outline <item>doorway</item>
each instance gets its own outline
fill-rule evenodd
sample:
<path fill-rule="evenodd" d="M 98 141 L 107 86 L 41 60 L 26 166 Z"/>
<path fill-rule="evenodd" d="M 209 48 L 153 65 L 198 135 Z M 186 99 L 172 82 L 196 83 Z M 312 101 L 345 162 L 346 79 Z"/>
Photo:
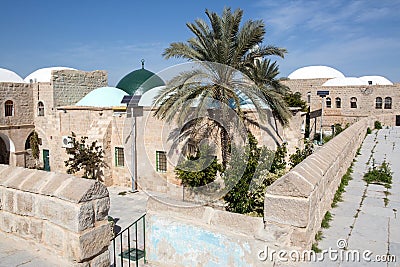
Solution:
<path fill-rule="evenodd" d="M 49 150 L 45 149 L 43 149 L 43 156 L 44 170 L 46 171 L 50 171 L 50 167 L 49 154 Z"/>
<path fill-rule="evenodd" d="M 394 125 L 399 126 L 400 126 L 400 115 L 396 115 L 396 124 Z"/>

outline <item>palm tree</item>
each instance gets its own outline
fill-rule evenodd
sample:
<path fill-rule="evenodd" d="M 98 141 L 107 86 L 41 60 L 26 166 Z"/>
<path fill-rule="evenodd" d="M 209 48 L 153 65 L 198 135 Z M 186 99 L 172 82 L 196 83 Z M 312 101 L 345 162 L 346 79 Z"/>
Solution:
<path fill-rule="evenodd" d="M 288 123 L 288 119 L 292 116 L 284 99 L 284 95 L 288 93 L 290 90 L 287 86 L 283 85 L 277 77 L 279 74 L 279 67 L 276 61 L 271 64 L 270 59 L 256 59 L 252 67 L 245 69 L 245 73 L 256 85 L 260 87 L 264 87 L 263 93 L 266 101 L 271 109 L 274 116 L 277 119 L 284 125 Z"/>
<path fill-rule="evenodd" d="M 206 10 L 210 25 L 198 18 L 194 23 L 187 23 L 187 26 L 195 36 L 191 38 L 186 42 L 174 42 L 163 53 L 164 58 L 183 58 L 195 63 L 199 63 L 200 67 L 190 71 L 184 71 L 169 81 L 166 87 L 158 95 L 154 104 L 160 106 L 154 115 L 169 122 L 175 119 L 180 123 L 186 124 L 180 134 L 180 140 L 184 137 L 196 138 L 205 134 L 218 134 L 221 142 L 222 164 L 226 167 L 230 157 L 230 149 L 231 140 L 230 131 L 233 126 L 230 120 L 228 107 L 234 107 L 234 112 L 243 123 L 246 119 L 246 114 L 242 112 L 240 105 L 241 99 L 238 95 L 245 95 L 253 104 L 258 114 L 263 118 L 265 113 L 265 106 L 274 102 L 264 96 L 269 94 L 267 85 L 259 86 L 246 77 L 238 75 L 239 72 L 252 72 L 248 69 L 254 68 L 254 63 L 256 59 L 272 55 L 283 57 L 287 50 L 278 47 L 262 45 L 265 32 L 265 26 L 262 20 L 248 20 L 241 26 L 243 11 L 238 9 L 232 13 L 230 8 L 225 8 L 221 16 L 213 12 Z M 223 122 L 229 122 L 224 125 L 220 120 L 209 120 L 200 115 L 216 111 Z M 274 104 L 270 108 L 277 108 Z"/>

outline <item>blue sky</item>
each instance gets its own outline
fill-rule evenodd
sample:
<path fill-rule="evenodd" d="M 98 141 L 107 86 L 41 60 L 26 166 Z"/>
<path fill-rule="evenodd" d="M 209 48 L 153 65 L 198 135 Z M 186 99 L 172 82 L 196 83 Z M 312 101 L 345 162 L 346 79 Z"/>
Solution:
<path fill-rule="evenodd" d="M 132 1 L 70 0 L 66 1 L 32 0 L 1 0 L 0 30 L 1 34 L 0 51 L 0 67 L 12 70 L 24 77 L 38 68 L 52 66 L 65 66 L 85 70 L 105 69 L 109 74 L 109 84 L 114 86 L 125 74 L 140 67 L 140 59 L 145 58 L 147 69 L 156 72 L 182 61 L 162 59 L 161 53 L 173 41 L 184 41 L 192 36 L 185 24 L 197 18 L 206 19 L 204 12 L 206 8 L 220 13 L 225 5 L 235 9 L 239 7 L 244 10 L 244 20 L 253 19 L 263 19 L 268 27 L 264 43 L 286 48 L 289 52 L 284 59 L 278 59 L 282 76 L 286 76 L 298 68 L 310 65 L 328 65 L 341 71 L 347 76 L 382 75 L 395 82 L 400 82 L 400 29 L 400 0 L 362 1 L 334 0 L 316 1 L 305 0 L 301 1 L 244 0 L 228 1 L 203 0 L 199 1 Z"/>

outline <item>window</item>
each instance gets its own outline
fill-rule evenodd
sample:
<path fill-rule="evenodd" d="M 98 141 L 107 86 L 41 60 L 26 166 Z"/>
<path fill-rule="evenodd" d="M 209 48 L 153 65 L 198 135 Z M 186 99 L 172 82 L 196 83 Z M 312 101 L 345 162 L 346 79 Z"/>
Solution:
<path fill-rule="evenodd" d="M 335 100 L 336 104 L 336 108 L 341 108 L 341 98 L 337 97 Z"/>
<path fill-rule="evenodd" d="M 41 102 L 38 102 L 38 116 L 44 116 L 44 106 L 43 102 L 39 101 Z"/>
<path fill-rule="evenodd" d="M 357 98 L 353 97 L 350 99 L 350 107 L 353 108 L 357 108 Z"/>
<path fill-rule="evenodd" d="M 115 147 L 115 164 L 117 167 L 121 167 L 124 166 L 124 149 L 119 147 Z"/>
<path fill-rule="evenodd" d="M 392 99 L 391 97 L 387 97 L 386 96 L 385 101 L 384 109 L 391 109 L 392 107 Z"/>
<path fill-rule="evenodd" d="M 327 108 L 331 108 L 331 98 L 327 97 L 326 100 L 326 106 Z"/>
<path fill-rule="evenodd" d="M 307 95 L 307 103 L 310 103 L 311 101 L 311 92 L 308 92 Z"/>
<path fill-rule="evenodd" d="M 196 147 L 195 143 L 189 142 L 187 145 L 187 155 L 190 156 L 196 156 L 197 152 L 198 152 L 197 149 L 197 145 Z"/>
<path fill-rule="evenodd" d="M 166 172 L 167 170 L 167 159 L 166 152 L 164 151 L 156 151 L 156 170 L 159 172 Z"/>
<path fill-rule="evenodd" d="M 382 109 L 382 98 L 381 97 L 377 97 L 375 103 L 375 108 L 378 109 Z"/>
<path fill-rule="evenodd" d="M 9 100 L 8 99 L 5 103 L 5 116 L 13 116 L 14 114 L 14 110 L 13 101 Z"/>

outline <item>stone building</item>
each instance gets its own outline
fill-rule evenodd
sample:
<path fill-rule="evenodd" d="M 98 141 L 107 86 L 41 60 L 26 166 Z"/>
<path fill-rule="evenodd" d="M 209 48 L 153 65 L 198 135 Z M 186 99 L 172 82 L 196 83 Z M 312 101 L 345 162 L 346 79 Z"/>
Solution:
<path fill-rule="evenodd" d="M 309 66 L 298 69 L 290 74 L 287 79 L 282 82 L 293 91 L 301 93 L 303 100 L 307 102 L 310 108 L 311 129 L 314 133 L 319 131 L 320 127 L 321 109 L 323 103 L 323 127 L 324 131 L 331 131 L 331 125 L 338 123 L 344 126 L 348 123 L 353 123 L 361 119 L 372 115 L 393 114 L 400 115 L 400 84 L 393 83 L 384 77 L 378 76 L 347 77 L 339 71 L 330 67 L 324 66 Z M 329 95 L 322 99 L 317 95 L 317 91 L 329 91 Z M 396 116 L 396 125 L 400 125 L 400 116 Z"/>
<path fill-rule="evenodd" d="M 65 162 L 68 157 L 66 152 L 73 131 L 78 137 L 87 136 L 89 141 L 96 141 L 102 146 L 107 167 L 103 169 L 102 179 L 107 186 L 118 185 L 166 193 L 182 198 L 183 191 L 174 175 L 174 156 L 180 154 L 180 150 L 173 149 L 171 143 L 166 140 L 167 134 L 176 128 L 176 125 L 164 123 L 153 116 L 157 108 L 152 105 L 154 97 L 164 86 L 165 77 L 160 77 L 145 69 L 142 61 L 142 68 L 135 70 L 123 77 L 116 87 L 109 87 L 106 71 L 83 71 L 62 67 L 45 68 L 37 70 L 23 79 L 13 72 L 1 68 L 0 75 L 0 103 L 1 107 L 0 118 L 0 164 L 9 164 L 14 166 L 33 167 L 36 163 L 47 171 L 66 172 Z M 294 115 L 289 127 L 284 128 L 274 120 L 272 114 L 268 112 L 267 120 L 261 129 L 252 129 L 260 144 L 275 150 L 277 144 L 288 142 L 289 153 L 294 152 L 296 147 L 302 147 L 303 135 L 301 129 L 304 124 L 304 114 L 293 108 Z M 40 156 L 37 162 L 32 159 L 30 152 L 29 138 L 34 130 L 38 133 L 40 146 Z M 125 96 L 134 96 L 137 106 L 132 108 L 128 103 L 121 103 Z M 244 108 L 246 112 L 257 116 L 250 106 Z"/>

